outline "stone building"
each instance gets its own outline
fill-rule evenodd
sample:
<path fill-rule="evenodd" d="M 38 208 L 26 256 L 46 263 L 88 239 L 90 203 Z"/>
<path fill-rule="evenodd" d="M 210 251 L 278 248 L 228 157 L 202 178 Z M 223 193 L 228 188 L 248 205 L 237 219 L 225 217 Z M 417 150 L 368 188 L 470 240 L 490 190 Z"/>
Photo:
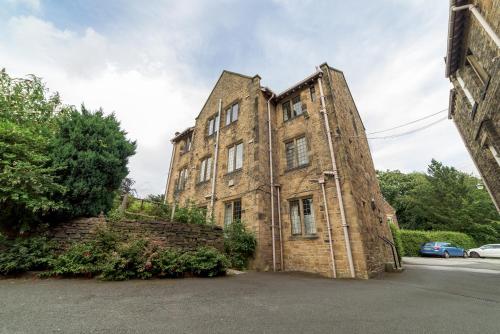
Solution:
<path fill-rule="evenodd" d="M 386 220 L 386 213 L 363 125 L 342 72 L 324 63 L 313 74 L 278 95 L 261 84 L 259 75 L 251 77 L 223 70 L 193 126 L 176 135 L 172 140 L 173 150 L 165 195 L 168 202 L 184 204 L 189 201 L 207 209 L 207 214 L 212 215 L 218 225 L 224 226 L 240 219 L 256 234 L 258 244 L 255 258 L 250 265 L 257 270 L 280 270 L 313 272 L 332 277 L 351 277 L 368 278 L 384 270 L 385 264 L 392 261 L 391 249 L 381 238 L 392 239 Z"/>
<path fill-rule="evenodd" d="M 448 39 L 446 61 L 446 76 L 451 82 L 454 88 L 450 91 L 449 108 L 449 118 L 453 120 L 496 206 L 500 212 L 500 93 L 499 85 L 500 47 L 499 33 L 500 29 L 500 0 L 450 0 L 450 9 Z"/>

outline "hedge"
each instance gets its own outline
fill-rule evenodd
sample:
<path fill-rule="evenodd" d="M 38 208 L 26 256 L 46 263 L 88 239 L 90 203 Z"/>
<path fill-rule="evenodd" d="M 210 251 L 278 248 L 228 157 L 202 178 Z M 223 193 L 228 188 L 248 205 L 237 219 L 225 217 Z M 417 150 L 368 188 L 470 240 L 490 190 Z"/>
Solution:
<path fill-rule="evenodd" d="M 457 245 L 465 249 L 473 248 L 476 246 L 472 237 L 464 233 L 447 231 L 429 231 L 407 230 L 399 230 L 399 235 L 403 245 L 403 250 L 404 256 L 419 256 L 419 249 L 423 243 L 435 241 L 438 242 L 449 242 Z"/>

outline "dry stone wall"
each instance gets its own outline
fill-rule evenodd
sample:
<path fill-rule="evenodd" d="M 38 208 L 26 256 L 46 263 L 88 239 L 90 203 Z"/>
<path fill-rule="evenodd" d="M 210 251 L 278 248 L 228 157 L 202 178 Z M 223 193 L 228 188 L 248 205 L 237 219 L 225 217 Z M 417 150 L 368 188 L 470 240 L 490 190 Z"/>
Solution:
<path fill-rule="evenodd" d="M 215 226 L 191 224 L 187 224 L 172 222 L 107 222 L 103 219 L 99 218 L 82 218 L 68 222 L 62 223 L 50 230 L 50 237 L 64 247 L 74 242 L 87 241 L 92 239 L 99 226 L 106 226 L 118 233 L 124 235 L 130 235 L 148 238 L 164 247 L 171 248 L 176 248 L 184 250 L 193 250 L 202 246 L 211 246 L 223 251 L 223 232 L 222 228 Z"/>

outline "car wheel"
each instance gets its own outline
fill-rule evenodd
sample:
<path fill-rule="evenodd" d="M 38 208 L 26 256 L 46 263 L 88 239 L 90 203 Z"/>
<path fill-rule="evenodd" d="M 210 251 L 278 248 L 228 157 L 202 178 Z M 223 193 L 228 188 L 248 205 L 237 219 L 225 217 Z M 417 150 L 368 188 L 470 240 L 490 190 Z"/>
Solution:
<path fill-rule="evenodd" d="M 479 258 L 480 257 L 478 253 L 476 252 L 471 252 L 470 255 L 471 258 Z"/>
<path fill-rule="evenodd" d="M 448 252 L 446 250 L 443 255 L 443 257 L 447 259 L 451 257 L 450 256 Z"/>

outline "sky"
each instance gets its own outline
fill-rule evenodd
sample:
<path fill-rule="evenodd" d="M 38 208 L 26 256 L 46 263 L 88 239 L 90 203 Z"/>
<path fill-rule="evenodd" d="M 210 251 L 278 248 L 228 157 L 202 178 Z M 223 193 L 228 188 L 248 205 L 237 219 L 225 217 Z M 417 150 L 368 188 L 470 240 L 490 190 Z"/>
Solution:
<path fill-rule="evenodd" d="M 412 121 L 447 108 L 450 84 L 444 76 L 444 58 L 446 47 L 448 15 L 448 1 L 416 0 L 341 1 L 337 0 L 210 1 L 110 0 L 0 0 L 0 68 L 4 67 L 11 76 L 20 77 L 32 74 L 42 77 L 52 92 L 58 91 L 65 104 L 79 105 L 83 103 L 90 109 L 103 108 L 106 113 L 114 112 L 131 139 L 138 141 L 137 153 L 129 162 L 130 175 L 136 182 L 135 187 L 140 196 L 163 193 L 166 181 L 174 133 L 192 125 L 223 69 L 250 75 L 260 74 L 263 83 L 278 93 L 315 71 L 315 67 L 324 62 L 344 72 L 367 132 L 372 133 Z M 369 140 L 376 169 L 382 170 L 425 171 L 432 158 L 469 173 L 478 174 L 452 121 L 446 119 L 424 130 L 404 136 Z M 412 125 L 367 137 L 387 137 L 420 128 L 447 116 L 445 112 Z"/>

